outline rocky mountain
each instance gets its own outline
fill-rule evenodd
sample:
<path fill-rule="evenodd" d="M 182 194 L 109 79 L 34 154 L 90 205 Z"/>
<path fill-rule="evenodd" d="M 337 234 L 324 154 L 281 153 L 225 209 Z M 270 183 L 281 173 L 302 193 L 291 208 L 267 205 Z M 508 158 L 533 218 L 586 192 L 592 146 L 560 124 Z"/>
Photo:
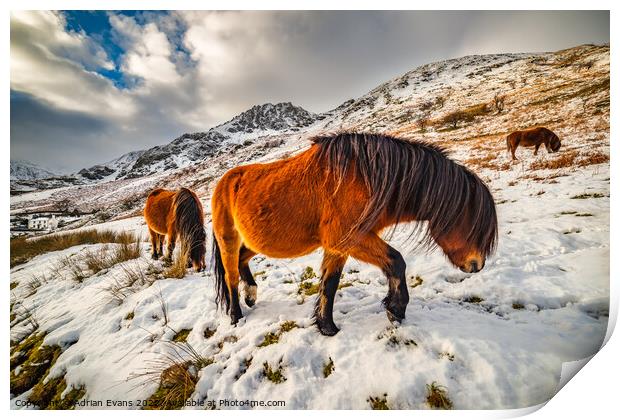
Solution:
<path fill-rule="evenodd" d="M 221 152 L 244 144 L 246 145 L 270 135 L 296 132 L 312 124 L 318 120 L 318 116 L 288 102 L 275 104 L 269 103 L 255 106 L 225 123 L 215 127 L 206 132 L 188 133 L 182 135 L 166 145 L 154 147 L 141 153 L 132 165 L 127 165 L 126 169 L 117 172 L 116 179 L 127 179 L 139 177 L 173 169 L 183 168 L 195 163 L 200 162 Z"/>
<path fill-rule="evenodd" d="M 322 118 L 288 102 L 282 103 L 257 105 L 226 122 L 205 132 L 185 133 L 167 144 L 144 150 L 130 152 L 116 159 L 81 170 L 69 176 L 58 177 L 51 173 L 40 173 L 38 177 L 13 178 L 13 165 L 11 171 L 11 179 L 16 181 L 11 184 L 12 191 L 56 188 L 60 186 L 89 184 L 97 182 L 137 178 L 176 169 L 180 169 L 204 160 L 224 151 L 239 147 L 270 136 L 297 132 Z M 19 182 L 18 179 L 31 181 L 35 178 L 36 182 Z"/>
<path fill-rule="evenodd" d="M 10 160 L 10 180 L 33 180 L 47 178 L 57 176 L 53 172 L 41 167 L 41 166 L 31 162 L 23 160 Z"/>

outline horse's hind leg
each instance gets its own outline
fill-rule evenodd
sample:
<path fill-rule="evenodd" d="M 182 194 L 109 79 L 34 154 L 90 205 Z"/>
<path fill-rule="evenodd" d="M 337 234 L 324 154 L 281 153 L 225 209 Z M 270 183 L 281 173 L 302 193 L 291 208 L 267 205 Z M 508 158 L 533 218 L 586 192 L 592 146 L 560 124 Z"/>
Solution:
<path fill-rule="evenodd" d="M 321 334 L 328 336 L 334 336 L 339 330 L 333 320 L 333 307 L 335 295 L 338 288 L 340 277 L 348 255 L 332 253 L 325 251 L 323 258 L 321 269 L 321 278 L 319 288 L 318 296 L 315 304 L 314 315 L 315 322 Z"/>
<path fill-rule="evenodd" d="M 389 288 L 388 294 L 383 301 L 389 321 L 402 321 L 405 317 L 406 308 L 409 301 L 409 296 L 405 276 L 406 264 L 401 254 L 375 234 L 368 234 L 366 237 L 351 249 L 350 254 L 353 258 L 372 264 L 381 268 L 388 280 Z"/>
<path fill-rule="evenodd" d="M 157 246 L 159 241 L 158 238 L 159 235 L 154 231 L 151 229 L 149 229 L 150 239 L 151 239 L 152 251 L 152 255 L 151 253 L 152 259 L 156 260 L 158 257 L 158 250 Z"/>
<path fill-rule="evenodd" d="M 244 292 L 245 302 L 250 308 L 255 304 L 257 297 L 257 285 L 249 267 L 249 261 L 257 253 L 242 245 L 239 254 L 239 270 Z"/>
<path fill-rule="evenodd" d="M 157 237 L 158 244 L 159 246 L 158 251 L 159 255 L 163 255 L 164 251 L 163 249 L 164 245 L 164 243 L 165 235 L 158 234 Z"/>

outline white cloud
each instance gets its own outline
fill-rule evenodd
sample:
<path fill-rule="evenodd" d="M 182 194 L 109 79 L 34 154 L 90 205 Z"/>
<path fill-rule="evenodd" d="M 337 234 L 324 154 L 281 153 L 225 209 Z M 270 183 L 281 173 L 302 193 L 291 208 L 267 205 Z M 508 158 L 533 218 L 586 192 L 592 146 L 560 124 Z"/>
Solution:
<path fill-rule="evenodd" d="M 83 33 L 66 31 L 63 15 L 47 11 L 12 12 L 11 19 L 11 89 L 32 95 L 61 109 L 110 116 L 130 116 L 134 111 L 131 99 L 121 94 L 111 81 L 96 73 L 94 69 L 100 68 L 107 69 L 115 68 L 103 48 Z"/>
<path fill-rule="evenodd" d="M 161 83 L 174 84 L 179 82 L 181 78 L 177 72 L 176 67 L 172 60 L 172 47 L 165 33 L 159 30 L 155 23 L 148 23 L 141 26 L 131 17 L 119 15 L 110 15 L 109 21 L 126 50 L 122 60 L 121 70 L 128 75 L 141 78 L 146 83 Z"/>

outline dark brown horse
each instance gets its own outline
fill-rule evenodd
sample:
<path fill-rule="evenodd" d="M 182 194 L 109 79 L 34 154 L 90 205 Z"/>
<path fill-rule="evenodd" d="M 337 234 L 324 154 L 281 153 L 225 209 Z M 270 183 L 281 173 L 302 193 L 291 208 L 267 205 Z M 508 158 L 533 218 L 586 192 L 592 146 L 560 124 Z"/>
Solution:
<path fill-rule="evenodd" d="M 251 307 L 256 299 L 256 286 L 247 262 L 258 253 L 277 258 L 287 258 L 305 255 L 320 247 L 324 250 L 319 292 L 314 311 L 315 322 L 323 335 L 335 335 L 338 331 L 332 316 L 334 298 L 345 262 L 349 256 L 381 268 L 389 281 L 389 291 L 383 302 L 390 320 L 401 321 L 404 317 L 409 298 L 405 276 L 405 261 L 399 252 L 384 241 L 380 235 L 385 228 L 401 222 L 428 221 L 423 244 L 432 247 L 438 244 L 453 264 L 465 272 L 476 273 L 484 267 L 486 257 L 493 251 L 497 237 L 497 224 L 494 200 L 488 188 L 474 173 L 449 159 L 441 149 L 426 143 L 405 141 L 394 137 L 372 134 L 343 133 L 337 135 L 316 137 L 309 149 L 295 156 L 271 163 L 242 166 L 229 170 L 217 184 L 212 199 L 214 246 L 214 268 L 218 304 L 223 304 L 235 324 L 242 316 L 238 293 L 239 278 L 243 283 L 246 304 Z"/>
<path fill-rule="evenodd" d="M 163 242 L 166 235 L 168 243 L 166 259 L 171 261 L 177 237 L 184 241 L 189 254 L 189 261 L 197 272 L 205 269 L 206 235 L 204 228 L 204 217 L 202 204 L 194 192 L 186 188 L 181 188 L 178 192 L 161 189 L 156 189 L 149 194 L 144 211 L 144 216 L 151 236 L 152 252 L 152 258 L 156 259 L 163 254 Z"/>
<path fill-rule="evenodd" d="M 516 131 L 508 135 L 506 139 L 507 149 L 511 154 L 513 160 L 516 160 L 515 152 L 518 146 L 529 147 L 535 147 L 534 155 L 536 155 L 541 144 L 544 144 L 548 153 L 557 152 L 561 146 L 561 142 L 558 136 L 550 130 L 544 127 L 537 127 L 528 130 Z"/>

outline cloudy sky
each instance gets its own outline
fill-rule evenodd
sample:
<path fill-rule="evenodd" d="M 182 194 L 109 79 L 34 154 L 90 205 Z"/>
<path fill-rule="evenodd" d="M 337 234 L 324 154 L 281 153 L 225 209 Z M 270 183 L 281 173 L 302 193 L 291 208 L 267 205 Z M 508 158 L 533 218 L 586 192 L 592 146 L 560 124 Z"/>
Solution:
<path fill-rule="evenodd" d="M 609 43 L 609 12 L 603 12 L 260 12 L 36 12 L 11 13 L 11 94 L 11 159 L 26 159 L 59 172 L 72 171 L 109 160 L 127 152 L 166 143 L 184 132 L 204 131 L 259 103 L 288 101 L 314 112 L 326 111 L 348 99 L 360 96 L 382 82 L 428 62 L 470 54 L 551 51 L 586 43 Z"/>

